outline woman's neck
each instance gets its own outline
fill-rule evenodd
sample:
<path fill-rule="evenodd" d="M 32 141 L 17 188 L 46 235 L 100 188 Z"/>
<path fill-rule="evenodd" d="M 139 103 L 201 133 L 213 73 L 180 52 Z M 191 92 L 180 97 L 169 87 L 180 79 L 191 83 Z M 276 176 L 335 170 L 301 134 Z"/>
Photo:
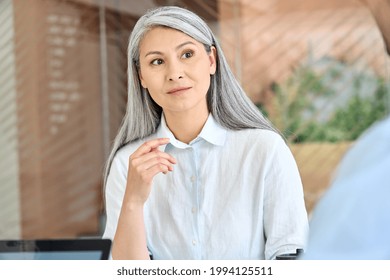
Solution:
<path fill-rule="evenodd" d="M 207 120 L 209 114 L 208 110 L 206 111 L 195 115 L 187 112 L 164 112 L 165 120 L 168 127 L 174 135 L 176 139 L 184 143 L 188 144 L 198 136 Z"/>

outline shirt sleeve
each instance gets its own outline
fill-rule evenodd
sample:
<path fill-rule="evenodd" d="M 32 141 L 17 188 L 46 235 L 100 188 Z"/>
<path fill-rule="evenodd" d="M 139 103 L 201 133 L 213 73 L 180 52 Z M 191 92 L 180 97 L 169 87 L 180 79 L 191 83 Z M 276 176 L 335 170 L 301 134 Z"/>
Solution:
<path fill-rule="evenodd" d="M 285 142 L 279 137 L 276 144 L 270 154 L 267 171 L 265 179 L 264 204 L 264 232 L 266 240 L 265 249 L 265 259 L 273 259 L 278 255 L 290 253 L 296 253 L 296 249 L 305 249 L 306 241 L 308 233 L 308 219 L 304 201 L 304 197 L 302 184 L 297 165 L 290 150 Z"/>
<path fill-rule="evenodd" d="M 121 160 L 118 154 L 113 159 L 109 174 L 107 178 L 105 189 L 105 198 L 106 220 L 106 224 L 104 233 L 102 238 L 107 238 L 113 240 L 115 234 L 120 213 L 123 199 L 126 187 L 127 175 L 127 167 L 124 160 Z"/>

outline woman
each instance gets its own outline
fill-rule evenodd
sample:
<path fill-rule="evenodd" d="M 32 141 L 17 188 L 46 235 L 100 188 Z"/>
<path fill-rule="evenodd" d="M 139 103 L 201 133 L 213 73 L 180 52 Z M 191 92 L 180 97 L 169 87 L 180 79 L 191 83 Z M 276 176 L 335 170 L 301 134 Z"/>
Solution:
<path fill-rule="evenodd" d="M 290 253 L 304 246 L 308 226 L 301 182 L 295 161 L 282 138 L 247 97 L 231 72 L 215 37 L 205 22 L 192 12 L 178 7 L 162 7 L 148 13 L 139 19 L 130 37 L 128 55 L 129 65 L 128 69 L 129 85 L 127 111 L 107 164 L 105 183 L 107 222 L 104 237 L 113 239 L 112 255 L 113 259 L 147 259 L 151 256 L 155 259 L 271 259 L 281 254 Z"/>

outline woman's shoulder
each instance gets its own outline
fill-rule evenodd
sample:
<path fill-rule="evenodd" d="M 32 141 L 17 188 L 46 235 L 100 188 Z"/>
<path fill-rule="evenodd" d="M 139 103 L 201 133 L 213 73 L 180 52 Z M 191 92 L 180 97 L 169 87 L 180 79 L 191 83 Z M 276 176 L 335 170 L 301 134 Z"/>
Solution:
<path fill-rule="evenodd" d="M 265 168 L 270 168 L 272 164 L 270 163 L 289 161 L 291 152 L 290 152 L 288 147 L 282 136 L 275 131 L 263 129 L 243 129 L 245 130 L 234 131 L 230 131 L 227 139 L 226 146 L 227 150 L 233 150 L 235 154 L 240 156 L 253 162 L 261 162 L 264 169 Z"/>
<path fill-rule="evenodd" d="M 288 144 L 285 140 L 280 134 L 276 132 L 271 130 L 261 129 L 246 129 L 234 133 L 231 139 L 236 139 L 230 142 L 231 146 L 239 152 L 241 152 L 246 155 L 251 155 L 258 159 L 263 161 L 270 160 L 269 162 L 284 162 L 283 164 L 289 163 L 293 164 L 293 159 L 291 151 Z"/>
<path fill-rule="evenodd" d="M 246 129 L 235 131 L 231 131 L 232 137 L 236 139 L 238 141 L 242 143 L 251 144 L 262 145 L 260 146 L 268 145 L 266 146 L 271 145 L 272 146 L 284 142 L 282 136 L 278 133 L 274 131 L 267 129 L 252 128 L 250 129 Z"/>

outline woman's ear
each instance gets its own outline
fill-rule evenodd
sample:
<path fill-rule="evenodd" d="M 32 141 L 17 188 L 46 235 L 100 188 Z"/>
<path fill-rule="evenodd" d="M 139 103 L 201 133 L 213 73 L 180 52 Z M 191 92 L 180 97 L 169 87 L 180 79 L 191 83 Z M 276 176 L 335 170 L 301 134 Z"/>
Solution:
<path fill-rule="evenodd" d="M 147 89 L 146 85 L 143 78 L 142 79 L 142 74 L 140 69 L 138 66 L 138 70 L 137 73 L 138 71 L 138 76 L 141 84 L 143 88 Z"/>
<path fill-rule="evenodd" d="M 211 46 L 210 49 L 209 57 L 210 63 L 210 75 L 214 75 L 216 71 L 217 63 L 216 64 L 217 59 L 217 55 L 216 48 L 213 46 Z"/>

